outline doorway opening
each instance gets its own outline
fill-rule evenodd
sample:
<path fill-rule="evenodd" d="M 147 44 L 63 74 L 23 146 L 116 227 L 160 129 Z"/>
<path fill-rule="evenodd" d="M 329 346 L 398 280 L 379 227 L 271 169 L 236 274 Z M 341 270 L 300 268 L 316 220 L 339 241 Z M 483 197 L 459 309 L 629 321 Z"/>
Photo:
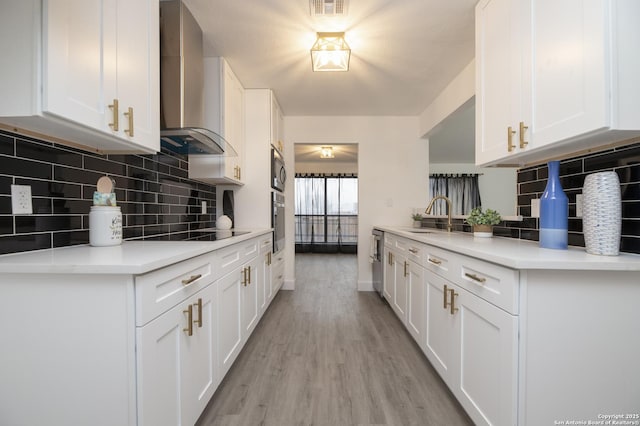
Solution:
<path fill-rule="evenodd" d="M 357 253 L 358 227 L 358 191 L 357 162 L 357 144 L 334 144 L 329 146 L 325 144 L 295 144 L 295 196 L 294 203 L 295 225 L 295 253 L 338 253 L 353 254 Z M 326 153 L 329 148 L 332 155 L 326 159 Z"/>

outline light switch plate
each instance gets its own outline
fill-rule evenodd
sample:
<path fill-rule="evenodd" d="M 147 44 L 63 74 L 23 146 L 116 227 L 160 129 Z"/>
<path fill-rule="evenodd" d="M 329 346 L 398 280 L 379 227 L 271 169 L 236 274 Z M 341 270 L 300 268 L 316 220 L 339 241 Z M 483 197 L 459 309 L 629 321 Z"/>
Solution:
<path fill-rule="evenodd" d="M 11 185 L 12 214 L 32 214 L 33 212 L 32 202 L 31 195 L 31 187 L 28 185 Z"/>
<path fill-rule="evenodd" d="M 535 218 L 539 218 L 540 216 L 540 199 L 532 199 L 531 202 L 531 217 Z"/>
<path fill-rule="evenodd" d="M 203 215 L 207 213 L 207 203 L 206 201 L 202 201 L 201 204 L 201 214 Z"/>

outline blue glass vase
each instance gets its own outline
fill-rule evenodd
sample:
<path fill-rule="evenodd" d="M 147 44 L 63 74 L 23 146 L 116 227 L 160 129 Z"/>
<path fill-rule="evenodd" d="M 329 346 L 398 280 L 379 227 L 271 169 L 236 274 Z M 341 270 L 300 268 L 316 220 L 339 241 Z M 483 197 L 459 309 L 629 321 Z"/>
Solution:
<path fill-rule="evenodd" d="M 548 179 L 547 184 L 540 201 L 540 231 L 539 246 L 543 248 L 558 249 L 567 249 L 568 245 L 568 198 L 564 192 L 559 179 L 559 161 L 550 161 L 548 164 Z"/>

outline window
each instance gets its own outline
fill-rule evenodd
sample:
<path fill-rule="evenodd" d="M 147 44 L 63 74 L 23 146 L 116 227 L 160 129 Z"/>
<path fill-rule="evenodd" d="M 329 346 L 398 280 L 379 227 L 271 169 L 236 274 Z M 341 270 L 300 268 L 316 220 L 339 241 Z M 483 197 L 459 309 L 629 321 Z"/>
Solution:
<path fill-rule="evenodd" d="M 355 253 L 357 245 L 357 216 L 358 212 L 357 177 L 352 175 L 296 175 L 295 182 L 295 206 L 296 252 L 342 252 Z"/>

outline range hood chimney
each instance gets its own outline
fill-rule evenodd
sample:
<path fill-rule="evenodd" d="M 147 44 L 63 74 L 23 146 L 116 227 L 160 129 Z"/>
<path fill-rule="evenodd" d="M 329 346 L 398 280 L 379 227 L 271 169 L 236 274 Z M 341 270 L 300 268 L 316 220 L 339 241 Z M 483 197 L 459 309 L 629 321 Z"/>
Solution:
<path fill-rule="evenodd" d="M 204 102 L 203 39 L 202 32 L 196 20 L 181 0 L 160 1 L 160 42 L 161 118 L 161 147 L 182 154 L 210 154 L 231 156 L 238 155 L 222 136 L 211 130 L 206 128 L 204 121 Z"/>

